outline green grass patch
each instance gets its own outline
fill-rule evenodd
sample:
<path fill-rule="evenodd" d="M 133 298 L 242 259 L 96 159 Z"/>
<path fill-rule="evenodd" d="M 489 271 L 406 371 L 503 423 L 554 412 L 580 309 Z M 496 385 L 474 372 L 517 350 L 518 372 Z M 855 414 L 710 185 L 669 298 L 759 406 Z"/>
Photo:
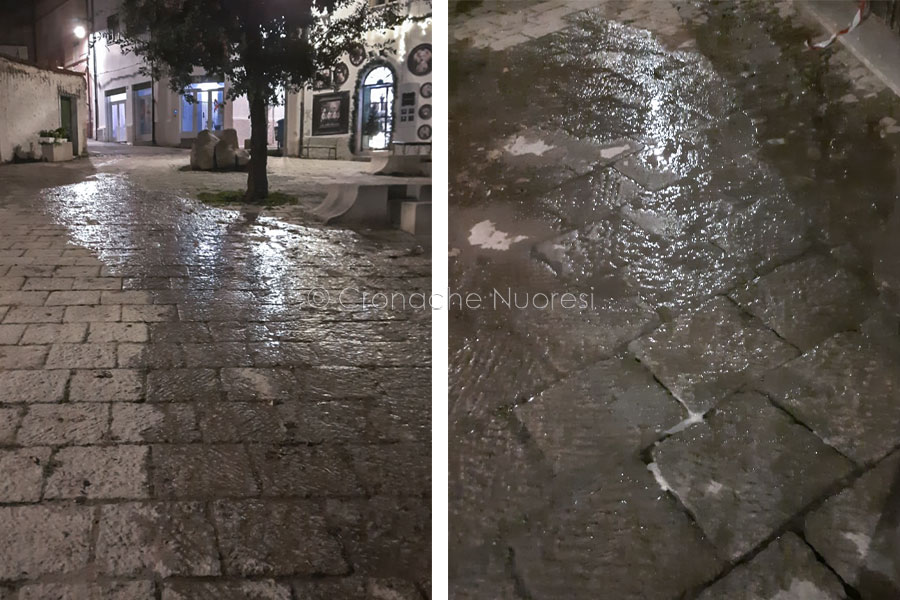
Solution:
<path fill-rule="evenodd" d="M 240 204 L 244 204 L 245 191 L 220 191 L 216 192 L 200 192 L 197 196 L 200 201 L 208 205 L 215 206 L 220 206 Z M 268 197 L 263 200 L 259 205 L 268 207 L 288 205 L 294 205 L 298 203 L 298 199 L 294 196 L 280 192 L 274 191 L 269 193 Z"/>

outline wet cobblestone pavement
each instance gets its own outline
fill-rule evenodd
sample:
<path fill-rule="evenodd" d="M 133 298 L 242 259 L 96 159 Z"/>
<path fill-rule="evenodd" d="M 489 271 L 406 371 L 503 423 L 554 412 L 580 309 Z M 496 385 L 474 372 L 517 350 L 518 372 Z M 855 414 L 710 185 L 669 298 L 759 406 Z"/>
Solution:
<path fill-rule="evenodd" d="M 149 190 L 121 172 L 120 157 L 108 155 L 61 165 L 11 165 L 0 167 L 0 462 L 0 599 L 81 600 L 362 598 L 430 598 L 430 313 L 396 306 L 389 310 L 361 299 L 362 292 L 427 292 L 431 286 L 428 254 L 406 234 L 370 235 L 203 206 L 176 194 Z"/>
<path fill-rule="evenodd" d="M 568 598 L 807 600 L 843 598 L 885 600 L 900 598 L 900 246 L 900 101 L 839 45 L 825 53 L 807 52 L 802 42 L 823 34 L 789 2 L 459 2 L 451 19 L 451 288 L 492 298 L 482 310 L 452 310 L 450 317 L 450 597 L 537 600 Z M 543 308 L 527 297 L 568 293 L 591 301 Z M 511 290 L 522 300 L 520 309 L 503 305 Z"/>

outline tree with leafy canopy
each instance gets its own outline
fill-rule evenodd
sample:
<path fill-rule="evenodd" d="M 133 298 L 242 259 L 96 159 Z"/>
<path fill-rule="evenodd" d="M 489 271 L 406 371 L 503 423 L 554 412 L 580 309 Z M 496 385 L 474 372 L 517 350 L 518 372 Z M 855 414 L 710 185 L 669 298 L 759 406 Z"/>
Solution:
<path fill-rule="evenodd" d="M 371 7 L 366 0 L 124 0 L 123 11 L 125 30 L 121 42 L 124 52 L 133 51 L 145 60 L 144 72 L 156 79 L 168 76 L 172 90 L 182 93 L 192 84 L 194 68 L 200 68 L 210 76 L 229 80 L 228 100 L 246 95 L 249 101 L 251 130 L 251 153 L 245 202 L 260 202 L 268 196 L 267 163 L 267 124 L 266 107 L 277 102 L 280 89 L 295 92 L 311 83 L 317 73 L 335 68 L 344 54 L 368 32 L 393 28 L 405 21 L 427 19 L 428 14 L 410 15 L 407 9 L 409 0 Z M 370 48 L 382 54 L 394 51 L 393 41 L 387 41 Z"/>

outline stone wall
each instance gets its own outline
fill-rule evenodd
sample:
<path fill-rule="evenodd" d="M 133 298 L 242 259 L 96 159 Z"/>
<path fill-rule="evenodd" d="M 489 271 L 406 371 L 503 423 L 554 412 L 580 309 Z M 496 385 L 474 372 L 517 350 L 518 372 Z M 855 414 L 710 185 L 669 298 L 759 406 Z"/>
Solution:
<path fill-rule="evenodd" d="M 77 140 L 77 146 L 73 149 L 76 154 L 84 153 L 87 130 L 86 85 L 84 78 L 81 74 L 58 69 L 43 69 L 24 62 L 0 56 L 0 162 L 13 160 L 16 145 L 28 151 L 33 146 L 39 152 L 38 134 L 41 129 L 54 129 L 61 126 L 60 96 L 71 96 L 76 113 L 74 121 L 77 127 L 73 137 Z"/>

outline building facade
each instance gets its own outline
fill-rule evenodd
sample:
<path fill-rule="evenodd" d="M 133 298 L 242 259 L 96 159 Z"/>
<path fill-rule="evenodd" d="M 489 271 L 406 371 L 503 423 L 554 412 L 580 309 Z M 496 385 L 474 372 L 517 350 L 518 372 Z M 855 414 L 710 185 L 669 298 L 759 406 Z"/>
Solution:
<path fill-rule="evenodd" d="M 366 158 L 374 152 L 387 149 L 390 142 L 431 146 L 431 89 L 432 73 L 431 18 L 424 18 L 418 21 L 408 21 L 387 33 L 369 32 L 332 72 L 320 74 L 312 88 L 288 95 L 286 109 L 287 115 L 301 115 L 302 118 L 287 122 L 286 143 L 287 154 L 294 156 L 326 157 L 333 153 L 343 159 Z M 407 6 L 410 15 L 423 17 L 431 11 L 428 3 L 412 1 Z M 382 54 L 372 50 L 385 42 L 390 43 L 392 50 Z"/>
<path fill-rule="evenodd" d="M 41 130 L 54 130 L 61 127 L 66 130 L 75 156 L 84 153 L 87 130 L 87 112 L 85 108 L 87 93 L 84 74 L 57 68 L 43 68 L 21 60 L 0 56 L 0 162 L 35 158 L 41 155 L 39 136 Z"/>
<path fill-rule="evenodd" d="M 34 54 L 48 66 L 56 66 L 85 74 L 88 96 L 82 100 L 90 136 L 101 141 L 188 147 L 202 129 L 217 131 L 234 127 L 241 142 L 250 138 L 249 104 L 245 96 L 227 102 L 229 82 L 210 77 L 198 68 L 191 87 L 181 93 L 170 90 L 168 79 L 154 80 L 141 73 L 142 60 L 132 53 L 124 54 L 118 42 L 122 24 L 120 0 L 37 0 L 33 14 Z M 331 73 L 320 73 L 311 89 L 283 94 L 283 102 L 268 109 L 268 138 L 270 146 L 280 146 L 288 156 L 363 158 L 393 142 L 430 144 L 431 20 L 409 21 L 387 33 L 369 32 Z M 412 16 L 430 13 L 430 4 L 421 0 L 392 0 L 402 2 Z M 376 54 L 375 46 L 389 41 L 394 51 Z M 359 0 L 370 2 L 375 8 L 389 0 Z M 195 102 L 187 102 L 186 95 L 193 96 Z"/>

